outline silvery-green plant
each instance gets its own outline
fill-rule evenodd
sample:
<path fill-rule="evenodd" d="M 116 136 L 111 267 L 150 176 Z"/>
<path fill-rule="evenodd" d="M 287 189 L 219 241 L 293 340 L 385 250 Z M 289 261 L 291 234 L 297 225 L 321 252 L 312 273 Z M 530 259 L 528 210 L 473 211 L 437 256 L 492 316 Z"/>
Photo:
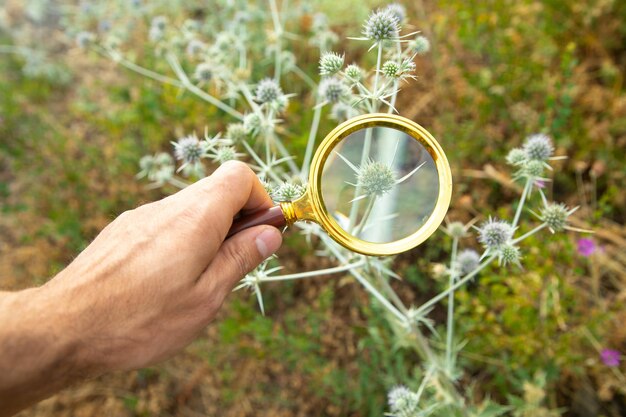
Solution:
<path fill-rule="evenodd" d="M 330 50 L 339 38 L 331 29 L 325 15 L 314 13 L 310 33 L 292 33 L 289 23 L 311 8 L 293 4 L 281 11 L 275 0 L 262 4 L 238 0 L 222 0 L 201 20 L 182 18 L 177 14 L 168 15 L 165 3 L 123 5 L 114 14 L 114 20 L 107 13 L 109 6 L 99 4 L 76 13 L 67 28 L 79 47 L 94 50 L 130 70 L 193 95 L 222 112 L 225 127 L 222 132 L 205 133 L 202 139 L 191 133 L 172 142 L 174 157 L 163 153 L 142 157 L 138 177 L 147 179 L 153 187 L 183 187 L 207 174 L 210 166 L 234 159 L 245 161 L 255 170 L 271 197 L 276 201 L 292 200 L 303 194 L 323 112 L 339 122 L 360 114 L 385 111 L 396 112 L 396 99 L 401 85 L 415 77 L 416 59 L 430 50 L 431 42 L 418 32 L 403 34 L 402 25 L 407 18 L 405 8 L 397 4 L 373 11 L 366 20 L 359 36 L 350 38 L 364 43 L 375 56 L 375 68 L 367 68 L 365 62 L 352 62 L 350 55 Z M 480 410 L 494 410 L 490 403 L 475 404 L 456 383 L 462 374 L 457 365 L 457 356 L 464 343 L 454 333 L 454 293 L 496 261 L 500 267 L 519 267 L 523 260 L 522 241 L 546 228 L 553 232 L 575 230 L 567 221 L 575 210 L 549 201 L 543 191 L 554 156 L 554 147 L 549 136 L 539 134 L 528 137 L 521 148 L 512 149 L 505 160 L 515 169 L 513 178 L 523 184 L 522 192 L 511 220 L 488 217 L 477 225 L 452 221 L 441 229 L 451 238 L 450 257 L 447 266 L 448 288 L 420 306 L 406 306 L 388 282 L 393 278 L 401 278 L 393 270 L 392 261 L 349 252 L 331 239 L 315 224 L 296 225 L 309 242 L 318 242 L 317 252 L 337 263 L 331 268 L 281 275 L 280 258 L 271 258 L 244 278 L 235 290 L 250 289 L 264 314 L 262 286 L 267 282 L 305 279 L 338 273 L 349 274 L 383 307 L 401 345 L 410 346 L 421 356 L 423 364 L 417 391 L 398 386 L 389 392 L 389 415 L 397 417 L 467 415 L 498 415 L 502 413 L 485 414 Z M 362 199 L 369 197 L 371 201 L 388 192 L 419 170 L 419 165 L 402 178 L 393 168 L 364 154 L 359 164 L 353 164 L 339 154 L 354 172 L 355 198 L 350 202 L 355 213 Z M 284 125 L 292 96 L 286 91 L 285 77 L 300 80 L 310 91 L 311 124 L 302 164 L 298 165 L 285 144 L 287 130 Z M 131 59 L 124 42 L 136 27 L 143 27 L 158 60 L 157 68 L 146 68 Z M 290 49 L 316 47 L 319 58 L 317 74 L 306 74 Z M 445 335 L 439 335 L 428 315 L 434 306 L 445 299 L 448 308 Z M 530 203 L 534 190 L 540 197 L 534 216 L 537 224 L 526 233 L 520 223 L 524 207 Z M 474 229 L 482 249 L 459 247 L 472 236 Z M 93 33 L 94 22 L 113 22 L 111 27 Z M 351 214 L 348 227 L 364 227 L 354 223 Z"/>
<path fill-rule="evenodd" d="M 53 0 L 6 0 L 0 8 L 0 37 L 9 39 L 9 44 L 0 44 L 0 56 L 10 54 L 21 58 L 23 75 L 30 78 L 41 78 L 57 84 L 66 84 L 71 78 L 69 71 L 54 56 L 55 50 L 62 48 L 62 41 L 55 36 L 58 31 L 58 19 L 57 6 Z M 89 39 L 82 37 L 78 40 L 84 44 L 88 43 Z"/>

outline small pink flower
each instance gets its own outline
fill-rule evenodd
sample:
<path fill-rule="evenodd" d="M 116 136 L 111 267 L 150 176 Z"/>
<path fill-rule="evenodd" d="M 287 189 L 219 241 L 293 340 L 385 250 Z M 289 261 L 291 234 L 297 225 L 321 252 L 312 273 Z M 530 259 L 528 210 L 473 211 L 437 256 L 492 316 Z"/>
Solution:
<path fill-rule="evenodd" d="M 612 349 L 605 348 L 601 350 L 600 355 L 601 361 L 607 366 L 611 367 L 615 367 L 619 366 L 620 362 L 620 352 Z"/>
<path fill-rule="evenodd" d="M 587 257 L 591 256 L 593 253 L 597 251 L 597 247 L 595 243 L 592 239 L 584 238 L 582 238 L 577 241 L 577 250 L 580 255 Z"/>
<path fill-rule="evenodd" d="M 544 180 L 538 179 L 535 182 L 535 186 L 538 188 L 542 189 L 545 188 L 546 184 Z"/>

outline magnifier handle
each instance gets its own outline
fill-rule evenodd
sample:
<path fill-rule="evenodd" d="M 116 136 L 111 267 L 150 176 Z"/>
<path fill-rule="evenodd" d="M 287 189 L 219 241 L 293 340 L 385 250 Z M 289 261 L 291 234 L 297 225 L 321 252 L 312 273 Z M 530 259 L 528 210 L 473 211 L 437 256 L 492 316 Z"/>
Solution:
<path fill-rule="evenodd" d="M 287 222 L 279 204 L 275 206 L 267 209 L 260 210 L 250 214 L 244 215 L 234 221 L 226 237 L 229 237 L 245 229 L 259 225 L 270 225 L 280 229 L 285 226 L 286 226 Z"/>

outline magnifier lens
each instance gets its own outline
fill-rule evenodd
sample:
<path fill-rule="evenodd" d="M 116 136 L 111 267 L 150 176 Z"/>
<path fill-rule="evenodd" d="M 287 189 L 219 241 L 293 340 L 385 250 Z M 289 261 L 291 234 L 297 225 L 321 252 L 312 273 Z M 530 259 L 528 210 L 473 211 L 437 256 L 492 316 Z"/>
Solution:
<path fill-rule="evenodd" d="M 352 236 L 371 243 L 390 243 L 412 235 L 423 226 L 434 211 L 439 194 L 439 178 L 434 160 L 427 147 L 413 137 L 402 131 L 387 127 L 369 127 L 352 133 L 336 144 L 327 159 L 323 168 L 320 184 L 323 203 L 330 217 L 345 231 Z"/>

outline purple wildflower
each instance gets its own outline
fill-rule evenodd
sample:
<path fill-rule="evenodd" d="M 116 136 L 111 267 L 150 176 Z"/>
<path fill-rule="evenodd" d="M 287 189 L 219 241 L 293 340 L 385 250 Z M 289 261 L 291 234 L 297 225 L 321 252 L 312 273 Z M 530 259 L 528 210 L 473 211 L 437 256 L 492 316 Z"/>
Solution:
<path fill-rule="evenodd" d="M 546 184 L 546 182 L 544 180 L 538 179 L 536 180 L 535 181 L 535 185 L 536 187 L 541 189 L 545 188 Z"/>
<path fill-rule="evenodd" d="M 582 238 L 577 241 L 577 250 L 580 255 L 587 257 L 591 256 L 597 249 L 597 247 L 595 243 L 592 239 L 586 238 Z"/>
<path fill-rule="evenodd" d="M 619 366 L 620 362 L 620 353 L 616 350 L 606 348 L 601 350 L 600 355 L 602 362 L 607 366 L 611 367 L 615 367 Z"/>

